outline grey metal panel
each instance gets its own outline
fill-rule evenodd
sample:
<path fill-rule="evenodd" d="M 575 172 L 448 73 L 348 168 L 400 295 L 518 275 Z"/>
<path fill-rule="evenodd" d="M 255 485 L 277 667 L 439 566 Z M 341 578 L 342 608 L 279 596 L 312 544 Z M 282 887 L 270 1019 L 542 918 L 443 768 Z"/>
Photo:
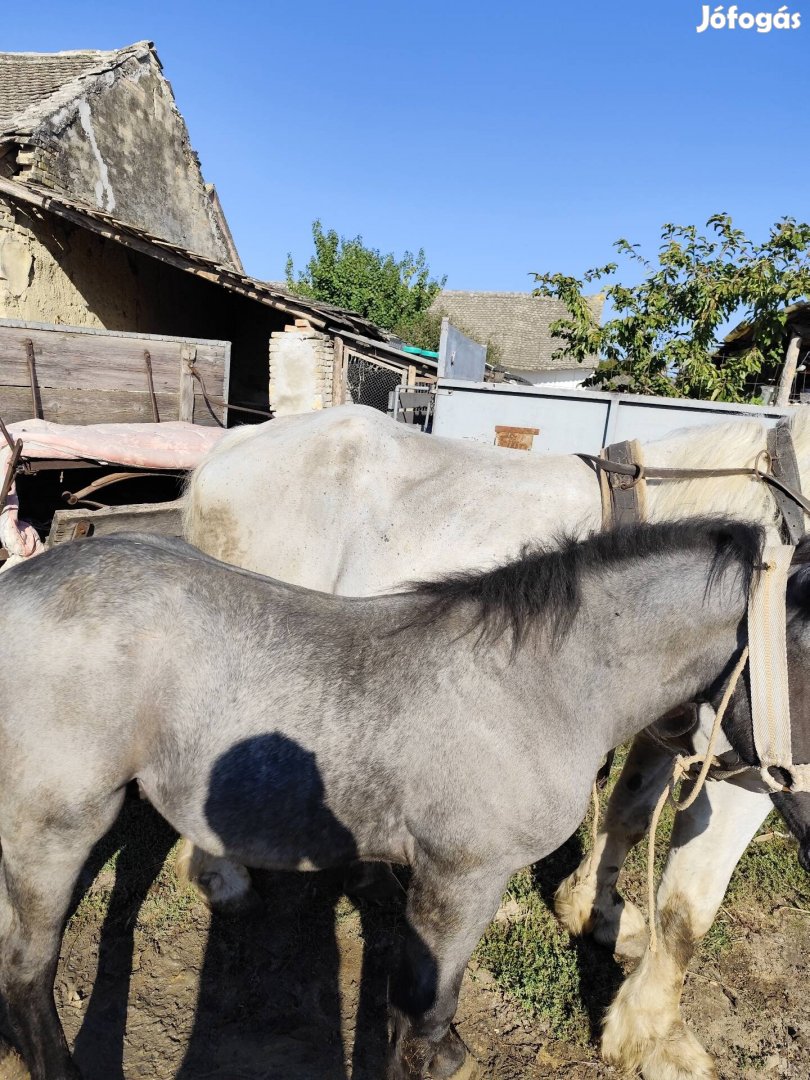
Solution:
<path fill-rule="evenodd" d="M 486 346 L 481 345 L 468 337 L 450 323 L 446 316 L 442 320 L 438 367 L 438 376 L 458 380 L 477 382 L 483 379 L 486 365 Z"/>
<path fill-rule="evenodd" d="M 440 386 L 436 394 L 433 427 L 434 434 L 475 440 L 492 445 L 495 441 L 495 426 L 537 427 L 540 433 L 533 439 L 532 452 L 549 453 L 598 452 L 606 426 L 609 402 L 604 400 L 569 400 L 565 397 L 551 397 L 522 388 L 516 393 L 502 393 L 499 387 L 494 392 L 479 385 L 478 389 Z"/>
<path fill-rule="evenodd" d="M 677 429 L 715 424 L 741 417 L 750 417 L 750 413 L 688 408 L 674 409 L 666 403 L 666 399 L 661 399 L 661 404 L 638 405 L 634 403 L 620 403 L 615 429 L 607 441 L 611 443 L 628 439 L 653 440 Z M 770 427 L 779 417 L 769 409 L 757 414 L 757 418 Z"/>
<path fill-rule="evenodd" d="M 753 416 L 770 426 L 778 417 L 789 413 L 792 409 L 616 394 L 592 391 L 463 382 L 443 379 L 438 383 L 432 432 L 439 435 L 471 439 L 492 445 L 495 441 L 495 426 L 502 425 L 540 428 L 540 434 L 534 438 L 532 452 L 559 454 L 578 452 L 595 453 L 606 444 L 631 438 L 644 441 L 659 438 L 679 428 L 716 423 L 742 416 Z"/>

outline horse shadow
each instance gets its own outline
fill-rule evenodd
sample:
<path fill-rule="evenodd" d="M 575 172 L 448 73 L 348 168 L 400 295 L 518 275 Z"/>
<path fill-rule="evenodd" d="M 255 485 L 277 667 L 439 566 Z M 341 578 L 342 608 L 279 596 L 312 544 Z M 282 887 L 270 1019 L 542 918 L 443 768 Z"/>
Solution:
<path fill-rule="evenodd" d="M 210 922 L 198 903 L 188 937 L 207 933 L 199 974 L 193 1021 L 181 1065 L 144 1073 L 186 1080 L 281 1077 L 288 1080 L 375 1080 L 383 1073 L 388 1042 L 387 1009 L 388 978 L 401 935 L 405 893 L 349 902 L 344 895 L 345 870 L 315 872 L 254 872 L 257 900 L 246 910 L 210 913 Z M 100 934 L 97 973 L 74 1047 L 74 1057 L 86 1080 L 122 1080 L 128 1009 L 141 990 L 132 972 L 138 920 L 178 836 L 148 803 L 130 795 L 115 827 L 94 849 L 77 888 L 76 902 L 116 851 L 115 878 Z M 300 860 L 317 866 L 324 855 L 324 837 L 353 850 L 352 838 L 322 802 L 323 789 L 313 756 L 282 736 L 264 736 L 240 745 L 214 767 L 207 807 L 209 822 L 220 835 L 239 830 L 245 820 L 259 828 L 305 796 L 311 830 L 319 838 L 315 847 L 301 834 Z M 251 773 L 252 781 L 242 787 L 242 806 L 223 805 L 219 794 L 235 770 Z M 184 980 L 174 956 L 168 958 L 170 979 Z M 172 987 L 168 985 L 163 1000 L 171 1025 Z M 297 783 L 274 783 L 276 767 Z M 164 948 L 184 955 L 168 933 Z M 161 951 L 160 934 L 153 934 L 152 950 Z M 151 955 L 161 968 L 164 957 Z"/>
<path fill-rule="evenodd" d="M 184 975 L 196 995 L 189 1035 L 178 1020 L 175 1043 L 186 1044 L 180 1067 L 149 1060 L 142 1074 L 184 1080 L 276 1078 L 303 1080 L 376 1080 L 383 1074 L 388 1042 L 388 982 L 403 935 L 405 888 L 374 902 L 360 898 L 349 904 L 344 894 L 345 870 L 253 873 L 258 900 L 247 910 L 207 915 L 196 902 L 188 937 L 207 935 L 195 973 Z M 75 903 L 117 852 L 114 879 L 99 939 L 97 974 L 74 1045 L 74 1057 L 86 1080 L 122 1080 L 126 1039 L 130 1071 L 133 1053 L 130 1008 L 143 989 L 133 970 L 137 922 L 157 884 L 166 880 L 164 866 L 178 835 L 152 807 L 132 791 L 112 832 L 95 847 L 77 888 Z M 351 856 L 355 850 L 352 837 L 326 806 L 314 755 L 274 734 L 238 745 L 214 767 L 206 810 L 209 822 L 232 850 L 247 841 L 238 835 L 247 821 L 257 830 L 302 809 L 297 861 L 319 866 L 335 845 Z M 594 1038 L 599 1034 L 602 1017 L 624 975 L 608 952 L 588 940 L 575 940 L 581 992 Z M 167 982 L 157 1015 L 148 1022 L 164 1028 L 184 1002 L 174 999 L 172 981 L 182 978 L 183 949 L 170 958 L 168 975 L 160 952 L 176 950 L 171 933 L 157 930 L 147 951 Z M 577 836 L 532 868 L 536 887 L 550 906 L 556 885 L 580 863 L 583 847 Z M 235 774 L 249 775 L 238 806 L 222 796 Z"/>

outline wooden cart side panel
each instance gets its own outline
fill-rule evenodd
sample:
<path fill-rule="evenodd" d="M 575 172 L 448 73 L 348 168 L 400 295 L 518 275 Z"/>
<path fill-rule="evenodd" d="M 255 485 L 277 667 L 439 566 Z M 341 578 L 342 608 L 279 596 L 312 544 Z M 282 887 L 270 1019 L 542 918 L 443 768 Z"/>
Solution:
<path fill-rule="evenodd" d="M 149 392 L 50 389 L 42 388 L 38 393 L 44 419 L 66 425 L 84 425 L 106 423 L 150 423 L 154 420 Z M 31 394 L 29 389 L 0 387 L 0 415 L 6 424 L 30 420 L 32 416 Z M 179 420 L 178 394 L 157 393 L 156 398 L 160 420 L 165 422 Z M 218 426 L 201 395 L 195 393 L 193 421 L 197 424 L 207 426 Z M 215 406 L 214 411 L 219 418 L 224 410 Z"/>
<path fill-rule="evenodd" d="M 149 336 L 76 328 L 46 327 L 0 319 L 0 411 L 7 422 L 32 417 L 29 341 L 33 347 L 36 395 L 41 399 L 42 418 L 63 423 L 83 423 L 152 420 L 146 360 L 147 351 L 161 419 L 177 419 L 180 407 L 187 414 L 191 396 L 187 387 L 181 395 L 183 357 L 191 355 L 211 398 L 227 400 L 231 344 L 223 342 Z M 193 415 L 196 423 L 215 423 L 199 394 L 200 387 L 196 383 Z M 127 412 L 127 395 L 132 395 L 131 412 Z M 142 413 L 144 396 L 147 402 L 147 414 Z"/>

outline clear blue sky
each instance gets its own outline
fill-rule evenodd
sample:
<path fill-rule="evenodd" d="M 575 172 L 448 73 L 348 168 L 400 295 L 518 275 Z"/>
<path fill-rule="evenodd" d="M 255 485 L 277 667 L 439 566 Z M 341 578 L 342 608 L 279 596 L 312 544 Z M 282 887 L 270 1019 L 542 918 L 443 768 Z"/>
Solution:
<path fill-rule="evenodd" d="M 216 184 L 248 273 L 279 280 L 289 250 L 300 265 L 309 254 L 312 219 L 385 250 L 425 248 L 432 271 L 447 275 L 450 289 L 529 290 L 531 270 L 577 272 L 610 258 L 610 243 L 620 235 L 655 246 L 661 222 L 698 223 L 722 209 L 758 240 L 780 215 L 809 219 L 810 7 L 804 28 L 789 32 L 696 31 L 702 4 L 688 0 L 477 2 L 407 0 L 276 2 L 40 2 L 5 5 L 0 26 L 0 50 L 29 51 L 118 47 L 145 38 L 154 40 L 208 179 Z M 740 9 L 777 11 L 778 1 L 753 0 Z"/>

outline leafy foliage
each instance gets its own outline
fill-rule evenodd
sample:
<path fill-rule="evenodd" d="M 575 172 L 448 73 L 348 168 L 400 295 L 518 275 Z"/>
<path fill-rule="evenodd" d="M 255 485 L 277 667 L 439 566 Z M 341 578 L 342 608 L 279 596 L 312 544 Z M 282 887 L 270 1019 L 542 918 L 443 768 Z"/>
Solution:
<path fill-rule="evenodd" d="M 442 313 L 431 310 L 424 310 L 413 315 L 400 318 L 391 329 L 396 336 L 406 343 L 425 350 L 438 351 L 440 342 Z"/>
<path fill-rule="evenodd" d="M 786 306 L 810 295 L 810 226 L 786 217 L 773 225 L 764 243 L 755 244 L 722 213 L 708 219 L 706 236 L 694 226 L 664 225 L 656 264 L 642 257 L 637 246 L 622 238 L 614 246 L 619 254 L 644 270 L 641 282 L 629 286 L 613 280 L 603 291 L 613 316 L 599 326 L 583 294 L 584 285 L 613 278 L 620 266 L 615 261 L 585 272 L 582 280 L 562 274 L 536 274 L 536 295 L 560 298 L 566 305 L 571 317 L 553 322 L 550 330 L 565 343 L 558 353 L 581 361 L 596 354 L 601 361 L 589 384 L 612 390 L 740 402 L 750 397 L 749 378 L 764 367 L 783 363 Z M 718 354 L 720 328 L 732 318 L 744 319 L 752 330 L 750 344 Z"/>
<path fill-rule="evenodd" d="M 400 259 L 366 246 L 360 236 L 351 239 L 341 238 L 335 230 L 324 231 L 321 222 L 317 220 L 311 226 L 315 251 L 302 271 L 296 275 L 292 255 L 288 255 L 286 266 L 286 283 L 291 291 L 353 311 L 369 319 L 384 329 L 391 330 L 404 320 L 413 320 L 427 311 L 447 278 L 432 279 L 423 249 L 415 255 L 406 251 Z"/>
<path fill-rule="evenodd" d="M 476 950 L 476 957 L 494 976 L 497 982 L 522 1004 L 531 1015 L 545 1017 L 555 1037 L 567 1037 L 583 1044 L 587 1039 L 588 1023 L 581 996 L 581 975 L 576 951 L 572 948 L 568 934 L 562 930 L 535 886 L 531 871 L 525 870 L 512 877 L 505 899 L 509 916 L 497 919 L 491 924 Z"/>

